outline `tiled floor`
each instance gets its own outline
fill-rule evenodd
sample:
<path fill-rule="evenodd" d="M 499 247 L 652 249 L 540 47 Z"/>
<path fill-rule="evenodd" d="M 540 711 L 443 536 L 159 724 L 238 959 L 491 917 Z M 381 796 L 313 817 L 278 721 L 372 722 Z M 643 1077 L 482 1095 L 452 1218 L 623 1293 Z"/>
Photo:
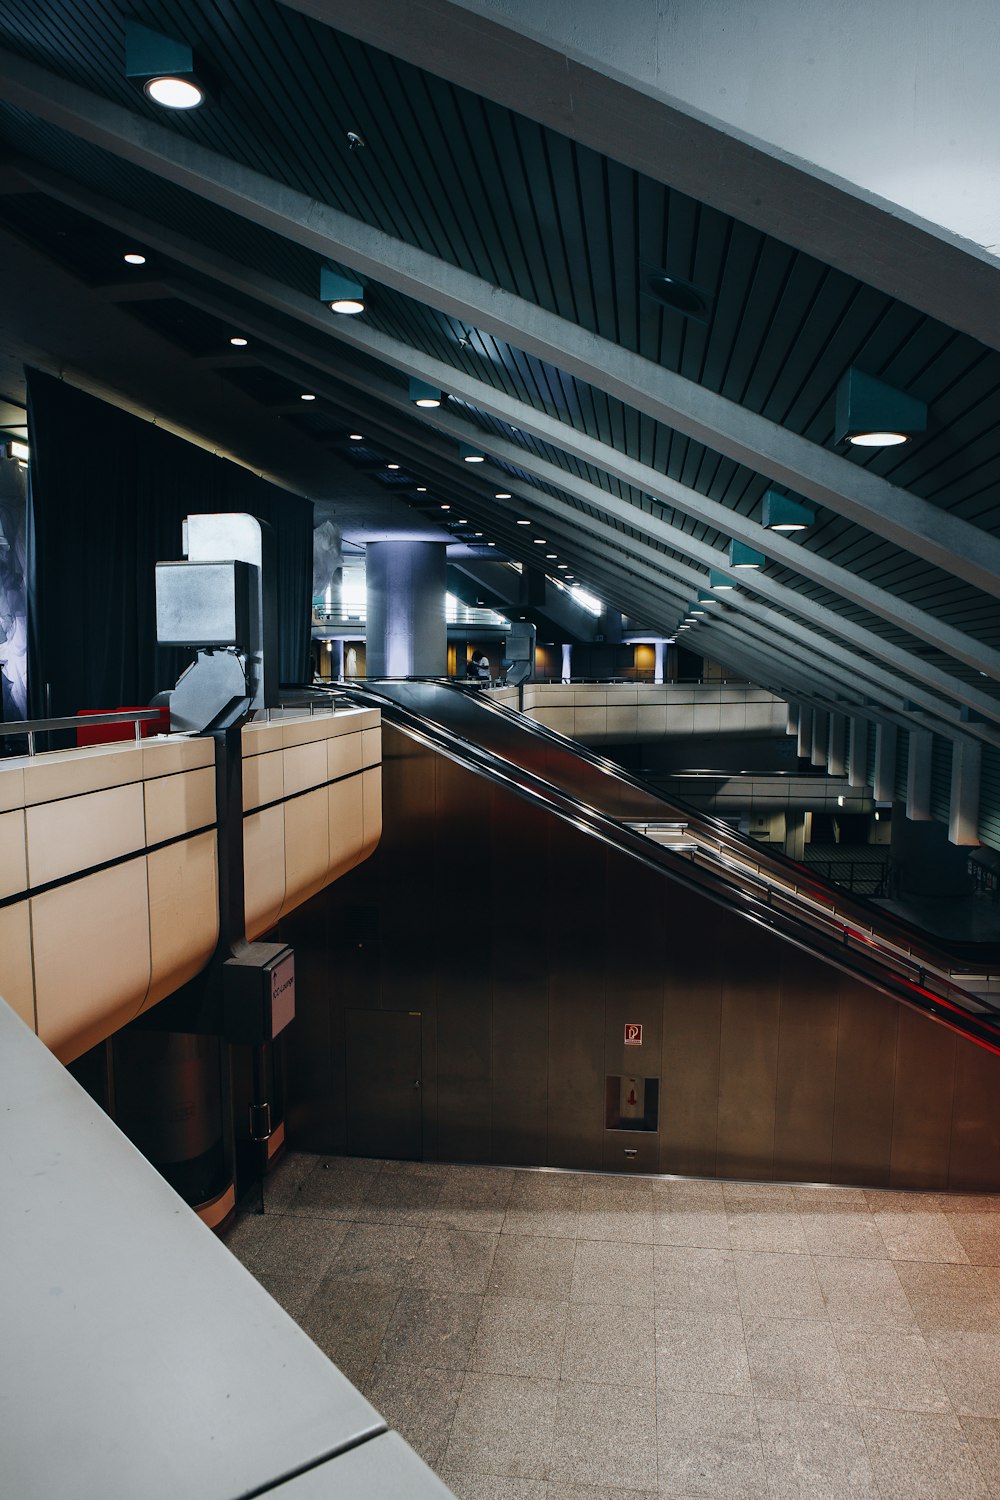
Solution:
<path fill-rule="evenodd" d="M 852 1500 L 1000 1500 L 1000 1199 L 642 1179 L 292 1155 L 268 1184 L 265 1214 L 241 1218 L 227 1241 L 233 1251 L 464 1500 L 686 1500 Z"/>

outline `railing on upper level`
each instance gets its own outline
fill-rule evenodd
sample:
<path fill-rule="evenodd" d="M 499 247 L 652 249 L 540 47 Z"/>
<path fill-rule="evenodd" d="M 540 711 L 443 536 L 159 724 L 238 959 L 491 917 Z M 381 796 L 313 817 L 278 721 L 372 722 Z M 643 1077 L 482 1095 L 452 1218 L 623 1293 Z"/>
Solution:
<path fill-rule="evenodd" d="M 88 713 L 77 716 L 19 721 L 0 723 L 0 739 L 26 738 L 28 756 L 34 756 L 36 752 L 35 737 L 40 734 L 45 735 L 60 731 L 79 731 L 102 725 L 133 723 L 135 727 L 134 737 L 138 742 L 142 737 L 142 724 L 151 720 L 158 720 L 162 717 L 160 709 L 145 709 L 124 711 Z"/>

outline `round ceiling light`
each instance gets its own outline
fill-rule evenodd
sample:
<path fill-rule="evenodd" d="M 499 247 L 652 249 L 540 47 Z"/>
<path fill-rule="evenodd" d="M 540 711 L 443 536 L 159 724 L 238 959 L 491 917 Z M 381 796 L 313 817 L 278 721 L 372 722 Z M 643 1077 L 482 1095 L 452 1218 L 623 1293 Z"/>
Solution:
<path fill-rule="evenodd" d="M 349 434 L 349 441 L 355 442 L 359 442 L 363 441 L 363 435 L 359 433 L 355 432 Z"/>
<path fill-rule="evenodd" d="M 848 439 L 851 445 L 863 447 L 885 447 L 901 445 L 909 440 L 907 435 L 899 432 L 879 431 L 856 433 Z"/>
<path fill-rule="evenodd" d="M 246 337 L 240 336 L 232 336 L 229 341 L 232 346 L 237 347 L 246 347 L 249 341 Z"/>
<path fill-rule="evenodd" d="M 512 498 L 511 492 L 495 492 L 495 499 L 500 500 L 508 500 Z"/>
<path fill-rule="evenodd" d="M 146 256 L 138 252 L 127 252 L 123 257 L 126 263 L 137 266 L 146 264 Z"/>
<path fill-rule="evenodd" d="M 172 76 L 161 76 L 149 79 L 144 85 L 144 92 L 154 102 L 164 107 L 183 110 L 193 108 L 203 104 L 205 97 L 204 90 L 194 82 L 183 78 Z"/>
<path fill-rule="evenodd" d="M 709 309 L 706 299 L 694 286 L 663 273 L 655 273 L 648 278 L 648 289 L 659 300 L 672 310 L 688 316 L 707 317 Z"/>
<path fill-rule="evenodd" d="M 317 397 L 313 394 L 309 393 L 301 393 L 300 399 L 304 401 L 314 401 Z"/>
<path fill-rule="evenodd" d="M 342 298 L 330 301 L 329 306 L 331 311 L 336 314 L 347 315 L 356 315 L 365 312 L 365 302 L 356 298 Z"/>

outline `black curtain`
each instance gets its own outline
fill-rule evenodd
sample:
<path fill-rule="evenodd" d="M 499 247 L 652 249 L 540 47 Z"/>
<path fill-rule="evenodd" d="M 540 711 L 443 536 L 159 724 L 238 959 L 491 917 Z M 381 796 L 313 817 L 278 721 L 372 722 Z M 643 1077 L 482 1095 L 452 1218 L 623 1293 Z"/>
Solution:
<path fill-rule="evenodd" d="M 194 513 L 245 512 L 271 524 L 276 535 L 281 682 L 307 682 L 310 665 L 313 503 L 277 488 L 239 467 L 44 373 L 27 370 L 30 472 L 29 685 L 31 715 L 65 716 L 82 708 L 105 709 L 146 704 L 156 692 L 171 687 L 191 654 L 162 650 L 155 646 L 154 563 L 181 557 L 183 518 Z"/>

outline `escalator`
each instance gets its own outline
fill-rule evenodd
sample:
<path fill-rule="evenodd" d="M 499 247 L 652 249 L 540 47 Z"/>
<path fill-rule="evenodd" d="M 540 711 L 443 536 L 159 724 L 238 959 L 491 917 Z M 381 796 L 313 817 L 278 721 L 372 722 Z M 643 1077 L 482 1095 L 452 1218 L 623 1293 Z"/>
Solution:
<path fill-rule="evenodd" d="M 664 797 L 602 756 L 476 693 L 438 680 L 376 680 L 338 692 L 352 702 L 379 707 L 386 721 L 412 740 L 502 786 L 657 873 L 740 916 L 996 1054 L 1000 1054 L 1000 1007 L 991 991 L 990 955 L 960 947 L 948 952 L 899 919 L 839 890 L 788 858 L 742 837 L 725 823 Z"/>

